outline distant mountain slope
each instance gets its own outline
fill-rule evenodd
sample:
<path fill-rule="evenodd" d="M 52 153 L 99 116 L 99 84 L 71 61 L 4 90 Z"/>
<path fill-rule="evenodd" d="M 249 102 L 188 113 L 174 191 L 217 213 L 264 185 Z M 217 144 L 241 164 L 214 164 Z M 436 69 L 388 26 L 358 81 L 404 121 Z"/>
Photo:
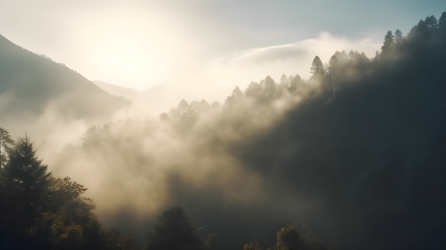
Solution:
<path fill-rule="evenodd" d="M 131 101 L 134 101 L 140 94 L 140 92 L 134 89 L 108 83 L 96 80 L 92 81 L 92 82 L 102 89 L 111 94 L 117 96 L 121 96 Z"/>
<path fill-rule="evenodd" d="M 116 97 L 102 90 L 80 74 L 62 64 L 57 63 L 44 56 L 40 56 L 18 46 L 8 40 L 4 37 L 0 35 L 0 117 L 4 119 L 24 117 L 37 117 L 43 113 L 51 106 L 51 110 L 66 118 L 73 118 L 77 119 L 109 116 L 121 108 L 131 103 L 123 97 Z"/>

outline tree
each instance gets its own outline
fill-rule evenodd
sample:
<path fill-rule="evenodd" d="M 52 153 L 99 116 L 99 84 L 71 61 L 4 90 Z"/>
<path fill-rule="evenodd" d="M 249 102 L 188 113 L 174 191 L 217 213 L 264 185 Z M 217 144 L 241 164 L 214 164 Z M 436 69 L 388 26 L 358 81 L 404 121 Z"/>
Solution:
<path fill-rule="evenodd" d="M 285 74 L 283 74 L 280 79 L 280 81 L 278 85 L 279 93 L 279 94 L 283 94 L 281 93 L 284 92 L 288 91 L 290 83 L 288 79 Z"/>
<path fill-rule="evenodd" d="M 254 82 L 251 82 L 247 88 L 246 88 L 245 92 L 245 96 L 253 98 L 258 100 L 261 96 L 262 92 L 262 88 L 261 87 L 258 83 Z"/>
<path fill-rule="evenodd" d="M 330 58 L 329 62 L 329 66 L 328 68 L 329 76 L 330 80 L 333 84 L 336 83 L 337 77 L 339 73 L 339 61 L 335 54 Z"/>
<path fill-rule="evenodd" d="M 428 29 L 432 31 L 433 32 L 435 32 L 438 28 L 438 22 L 434 15 L 431 16 L 426 18 L 425 21 L 426 24 Z"/>
<path fill-rule="evenodd" d="M 279 250 L 296 250 L 300 249 L 301 244 L 298 231 L 297 232 L 296 226 L 293 222 L 290 226 L 282 228 L 277 232 L 277 240 L 276 249 Z"/>
<path fill-rule="evenodd" d="M 279 86 L 279 88 L 284 89 L 288 88 L 289 86 L 288 78 L 287 78 L 285 74 L 283 74 L 280 79 Z"/>
<path fill-rule="evenodd" d="M 290 76 L 290 80 L 292 78 L 291 82 L 290 83 L 289 90 L 291 93 L 295 93 L 297 90 L 300 84 L 302 84 L 302 80 L 300 76 L 297 73 L 295 77 Z"/>
<path fill-rule="evenodd" d="M 318 56 L 316 56 L 313 60 L 312 65 L 310 68 L 310 73 L 312 73 L 311 79 L 319 79 L 325 75 L 325 74 L 322 62 Z"/>
<path fill-rule="evenodd" d="M 239 102 L 244 96 L 244 95 L 241 91 L 237 85 L 236 88 L 232 91 L 232 95 L 228 97 L 227 98 L 225 101 L 225 105 L 229 107 Z"/>
<path fill-rule="evenodd" d="M 272 100 L 276 97 L 278 88 L 277 85 L 273 79 L 269 76 L 268 75 L 265 79 L 265 84 L 263 90 L 264 97 L 265 97 L 267 101 L 271 101 Z"/>
<path fill-rule="evenodd" d="M 385 34 L 384 43 L 382 47 L 382 50 L 383 52 L 388 51 L 392 48 L 393 48 L 394 42 L 394 37 L 392 33 L 392 31 L 388 31 L 386 35 Z"/>
<path fill-rule="evenodd" d="M 159 216 L 159 221 L 154 227 L 154 231 L 148 234 L 147 239 L 147 249 L 150 250 L 196 250 L 202 249 L 204 244 L 202 239 L 198 235 L 195 229 L 189 221 L 189 219 L 182 208 L 177 206 L 165 210 L 161 216 Z"/>
<path fill-rule="evenodd" d="M 8 131 L 0 127 L 0 168 L 3 168 L 6 164 L 8 160 L 8 151 L 9 153 L 14 142 L 11 138 L 11 137 Z"/>
<path fill-rule="evenodd" d="M 401 44 L 403 40 L 403 36 L 401 31 L 398 28 L 395 32 L 395 43 L 397 44 Z"/>
<path fill-rule="evenodd" d="M 20 138 L 16 145 L 11 151 L 8 162 L 2 172 L 2 177 L 5 178 L 5 182 L 12 193 L 17 194 L 21 199 L 23 204 L 26 208 L 27 212 L 29 217 L 41 204 L 44 199 L 44 196 L 49 190 L 50 179 L 51 173 L 47 173 L 47 165 L 42 164 L 42 160 L 39 160 L 36 155 L 36 151 L 33 145 L 27 136 L 24 138 Z"/>
<path fill-rule="evenodd" d="M 438 23 L 438 27 L 440 39 L 445 47 L 446 45 L 446 12 L 443 12 L 440 18 Z"/>
<path fill-rule="evenodd" d="M 172 117 L 183 120 L 189 120 L 189 119 L 191 115 L 190 108 L 190 106 L 183 98 L 178 105 L 176 109 L 172 109 L 170 113 L 171 113 Z"/>
<path fill-rule="evenodd" d="M 42 205 L 47 201 L 51 195 L 49 190 L 51 173 L 47 173 L 47 165 L 42 164 L 42 160 L 38 159 L 33 145 L 27 136 L 20 138 L 10 152 L 9 156 L 9 160 L 5 167 L 1 169 L 2 195 L 2 203 L 0 223 L 0 234 L 7 232 L 16 239 L 8 239 L 12 242 L 23 241 L 26 229 L 33 226 L 42 209 Z"/>

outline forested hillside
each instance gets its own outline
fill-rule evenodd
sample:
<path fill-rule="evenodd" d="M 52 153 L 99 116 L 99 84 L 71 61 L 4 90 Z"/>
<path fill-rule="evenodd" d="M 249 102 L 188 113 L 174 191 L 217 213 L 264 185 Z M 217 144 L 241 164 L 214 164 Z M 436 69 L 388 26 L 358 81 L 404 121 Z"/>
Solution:
<path fill-rule="evenodd" d="M 46 56 L 35 54 L 12 43 L 4 37 L 0 35 L 0 116 L 5 120 L 20 120 L 24 118 L 36 119 L 50 107 L 58 114 L 68 119 L 75 118 L 108 117 L 117 110 L 131 103 L 122 97 L 113 96 L 105 92 L 77 72 L 60 63 L 56 63 Z"/>
<path fill-rule="evenodd" d="M 80 146 L 68 145 L 49 161 L 53 175 L 68 176 L 90 188 L 89 196 L 97 203 L 96 211 L 105 225 L 119 225 L 125 231 L 133 227 L 147 249 L 267 249 L 329 249 L 334 247 L 340 249 L 445 249 L 446 197 L 446 157 L 446 100 L 443 96 L 446 91 L 446 11 L 438 21 L 433 15 L 422 20 L 405 35 L 399 30 L 385 34 L 383 46 L 373 59 L 359 52 L 335 52 L 326 65 L 316 55 L 310 68 L 313 77 L 304 80 L 299 76 L 283 76 L 278 84 L 269 76 L 259 82 L 252 82 L 244 92 L 237 87 L 224 103 L 201 101 L 187 102 L 183 99 L 177 107 L 161 115 L 159 120 L 125 120 L 92 127 L 85 133 Z M 56 239 L 44 246 L 57 249 L 57 242 L 75 242 L 68 245 L 74 249 L 98 249 L 88 243 L 90 226 L 71 217 L 62 224 L 57 224 L 57 213 L 65 206 L 57 207 L 54 219 L 36 219 L 51 215 L 49 205 L 46 210 L 30 209 L 33 205 L 20 203 L 2 211 L 2 218 L 17 227 L 13 239 L 32 236 L 36 239 Z M 12 157 L 20 147 L 16 146 L 2 170 L 2 190 L 13 187 L 7 174 L 17 166 Z M 3 192 L 3 205 L 18 198 L 11 192 Z M 112 245 L 105 245 L 103 249 L 126 249 L 117 239 Z M 297 227 L 293 224 L 308 223 L 315 233 Z M 84 208 L 91 211 L 89 200 L 81 199 Z M 55 181 L 43 171 L 40 176 L 49 181 Z M 25 138 L 15 145 L 29 145 L 29 140 Z M 85 189 L 79 187 L 75 197 L 80 197 Z M 70 179 L 58 179 L 60 183 L 72 183 Z M 48 228 L 58 228 L 63 231 L 44 231 Z M 19 224 L 14 223 L 20 218 L 28 218 Z M 129 242 L 136 242 L 136 237 L 130 235 Z M 39 237 L 34 232 L 46 232 Z M 5 211 L 14 211 L 14 217 Z M 67 232 L 56 234 L 47 232 Z"/>

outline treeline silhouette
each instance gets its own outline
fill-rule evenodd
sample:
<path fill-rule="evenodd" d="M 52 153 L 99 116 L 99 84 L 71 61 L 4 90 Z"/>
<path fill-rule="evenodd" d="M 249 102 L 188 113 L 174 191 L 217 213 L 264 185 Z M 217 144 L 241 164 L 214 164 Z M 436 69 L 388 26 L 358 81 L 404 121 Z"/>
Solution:
<path fill-rule="evenodd" d="M 34 145 L 27 136 L 14 143 L 6 130 L 0 128 L 0 150 L 2 159 L 0 173 L 0 249 L 141 249 L 138 240 L 133 234 L 121 234 L 117 228 L 103 229 L 96 216 L 92 211 L 95 207 L 91 199 L 84 197 L 83 193 L 88 189 L 68 177 L 62 178 L 55 178 L 47 169 L 47 165 L 42 164 L 42 160 L 37 159 Z"/>
<path fill-rule="evenodd" d="M 0 127 L 0 157 L 1 161 L 0 176 L 0 249 L 86 249 L 135 250 L 140 249 L 187 250 L 205 250 L 218 249 L 218 234 L 209 234 L 206 240 L 197 234 L 197 229 L 193 227 L 183 209 L 177 206 L 165 210 L 159 217 L 158 223 L 154 226 L 154 230 L 147 235 L 147 241 L 145 245 L 141 245 L 138 239 L 133 233 L 123 234 L 116 228 L 104 229 L 92 211 L 95 207 L 91 199 L 84 197 L 83 193 L 88 189 L 67 177 L 63 178 L 55 178 L 45 165 L 36 156 L 36 151 L 32 143 L 27 136 L 20 138 L 15 144 L 6 130 Z M 294 224 L 280 230 L 277 235 L 277 249 L 293 249 L 297 246 L 301 249 L 313 249 L 312 246 L 323 246 L 319 237 L 311 232 L 305 234 L 306 237 L 300 237 Z M 262 249 L 257 245 L 250 243 L 245 245 L 244 249 Z"/>
<path fill-rule="evenodd" d="M 308 221 L 324 239 L 333 240 L 343 249 L 444 249 L 446 198 L 446 160 L 444 156 L 446 151 L 446 100 L 444 96 L 446 88 L 446 12 L 437 20 L 433 15 L 422 20 L 405 36 L 398 30 L 386 33 L 381 52 L 371 59 L 359 52 L 336 52 L 325 66 L 317 55 L 310 68 L 313 77 L 305 81 L 298 76 L 282 76 L 278 84 L 269 76 L 259 82 L 252 82 L 243 93 L 237 86 L 223 104 L 194 101 L 189 104 L 183 99 L 175 109 L 161 115 L 160 122 L 132 120 L 121 121 L 90 128 L 85 134 L 81 146 L 65 148 L 54 161 L 55 169 L 67 168 L 81 158 L 85 161 L 109 167 L 123 182 L 142 176 L 155 184 L 148 192 L 161 192 L 163 208 L 177 203 L 185 207 L 206 206 L 212 209 L 200 212 L 200 219 L 194 218 L 195 224 L 211 224 L 218 237 L 210 232 L 205 240 L 199 237 L 206 229 L 194 229 L 181 208 L 173 207 L 163 212 L 146 242 L 148 249 L 240 249 L 247 242 L 245 249 L 260 249 L 264 246 L 271 246 L 275 249 L 330 249 L 314 234 L 293 225 L 283 228 L 273 237 L 278 228 L 295 221 Z M 5 139 L 9 159 L 2 168 L 1 240 L 11 245 L 18 244 L 56 248 L 63 244 L 63 248 L 130 249 L 138 244 L 135 235 L 121 235 L 117 229 L 103 229 L 92 212 L 92 201 L 81 197 L 86 188 L 68 179 L 56 179 L 46 172 L 46 167 L 37 159 L 29 139 L 25 136 L 13 146 Z M 162 172 L 164 182 L 155 180 L 156 172 Z M 118 188 L 114 184 L 106 186 L 109 193 Z M 26 190 L 24 179 L 35 182 Z M 24 160 L 24 152 L 28 152 L 29 163 L 23 165 Z M 173 243 L 184 236 L 184 245 Z M 19 173 L 28 178 L 18 179 Z"/>

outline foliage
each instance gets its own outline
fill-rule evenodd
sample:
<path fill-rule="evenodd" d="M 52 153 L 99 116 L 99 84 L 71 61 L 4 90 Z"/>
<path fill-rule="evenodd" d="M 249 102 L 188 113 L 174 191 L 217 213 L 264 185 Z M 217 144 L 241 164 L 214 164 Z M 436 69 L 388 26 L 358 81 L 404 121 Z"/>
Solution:
<path fill-rule="evenodd" d="M 263 249 L 258 242 L 254 243 L 250 242 L 250 243 L 245 244 L 243 248 L 243 250 L 263 250 Z"/>
<path fill-rule="evenodd" d="M 147 235 L 147 249 L 152 250 L 184 250 L 188 249 L 192 250 L 196 249 L 198 250 L 203 248 L 204 244 L 203 240 L 198 235 L 194 227 L 190 224 L 189 219 L 181 207 L 171 207 L 163 212 L 159 219 L 158 223 L 154 226 L 154 230 Z"/>
<path fill-rule="evenodd" d="M 9 153 L 14 142 L 11 138 L 10 134 L 4 129 L 0 127 L 0 169 L 4 167 L 6 164 L 8 160 L 8 155 L 9 157 L 8 151 Z"/>
<path fill-rule="evenodd" d="M 37 249 L 135 249 L 141 249 L 137 237 L 131 234 L 121 235 L 117 229 L 103 229 L 95 215 L 91 212 L 95 207 L 91 199 L 82 196 L 88 189 L 67 177 L 62 179 L 53 177 L 51 173 L 47 171 L 47 165 L 42 164 L 42 160 L 38 159 L 34 147 L 29 138 L 25 136 L 19 140 L 9 152 L 9 159 L 5 167 L 1 169 L 0 176 L 0 246 L 8 248 L 27 248 L 31 246 Z M 5 129 L 4 134 L 9 135 Z"/>
<path fill-rule="evenodd" d="M 324 68 L 322 62 L 318 56 L 316 56 L 313 60 L 312 65 L 310 69 L 310 73 L 312 74 L 311 79 L 316 79 L 318 80 L 322 78 L 325 74 Z"/>
<path fill-rule="evenodd" d="M 277 239 L 276 250 L 296 250 L 301 249 L 301 243 L 298 231 L 297 232 L 296 226 L 295 224 L 291 224 L 290 226 L 282 228 L 278 231 L 277 235 Z"/>
<path fill-rule="evenodd" d="M 320 236 L 307 229 L 307 225 L 305 224 L 302 225 L 302 230 L 298 230 L 296 225 L 294 223 L 286 227 L 281 228 L 276 235 L 276 245 L 272 247 L 268 248 L 268 250 L 331 250 L 335 248 L 323 242 Z M 246 243 L 243 250 L 263 250 L 259 243 Z"/>
<path fill-rule="evenodd" d="M 262 131 L 256 140 L 245 140 L 242 146 L 229 147 L 231 155 L 243 167 L 261 176 L 267 176 L 273 185 L 277 179 L 302 197 L 323 197 L 330 212 L 320 221 L 341 221 L 348 232 L 347 240 L 359 238 L 372 239 L 370 248 L 382 248 L 385 241 L 389 248 L 415 248 L 426 244 L 430 247 L 442 244 L 445 188 L 444 153 L 445 126 L 444 75 L 446 40 L 446 12 L 438 20 L 432 16 L 420 21 L 405 37 L 400 30 L 386 32 L 381 53 L 371 60 L 364 53 L 336 51 L 325 67 L 319 57 L 315 57 L 310 69 L 313 75 L 310 81 L 303 80 L 299 75 L 287 77 L 283 74 L 278 85 L 269 75 L 259 82 L 251 82 L 243 93 L 237 86 L 222 106 L 218 103 L 208 104 L 205 100 L 188 103 L 184 100 L 168 114 L 163 114 L 162 119 L 167 123 L 192 125 L 208 112 L 215 112 L 222 122 L 218 126 L 198 135 L 205 138 L 231 126 L 239 128 L 253 117 L 258 118 L 255 112 L 260 109 L 268 113 L 278 103 L 303 98 L 300 106 L 294 106 L 284 115 L 276 127 Z M 90 199 L 83 197 L 86 188 L 68 178 L 58 179 L 47 172 L 47 166 L 35 156 L 35 151 L 27 136 L 14 145 L 7 131 L 0 130 L 1 137 L 0 212 L 0 239 L 10 247 L 20 248 L 33 246 L 48 249 L 140 249 L 137 237 L 132 234 L 122 234 L 115 228 L 103 229 L 92 211 L 94 205 Z M 211 235 L 205 243 L 199 236 L 180 206 L 165 210 L 153 231 L 147 237 L 147 249 L 213 249 L 216 237 Z M 138 125 L 142 127 L 137 139 L 148 136 L 153 129 L 151 122 L 134 122 L 130 120 L 118 131 L 113 123 L 91 128 L 84 135 L 83 148 L 93 154 L 105 148 L 118 155 L 123 149 L 118 142 L 137 140 L 125 133 Z M 319 236 L 305 227 L 299 231 L 293 224 L 278 231 L 275 246 L 269 249 L 330 249 Z M 407 236 L 414 230 L 410 226 L 401 226 L 401 221 L 406 221 L 425 228 L 413 242 L 407 242 Z M 247 243 L 243 249 L 262 249 L 258 243 Z M 233 130 L 230 134 L 241 138 L 247 130 Z M 246 111 L 236 120 L 228 116 L 240 110 Z M 213 144 L 202 144 L 218 147 L 225 142 L 221 137 Z M 136 165 L 147 158 L 135 153 Z M 368 225 L 364 232 L 355 229 L 358 224 Z M 355 221 L 343 221 L 338 218 L 349 218 L 356 213 Z M 382 235 L 375 235 L 388 225 L 392 226 Z M 131 161 L 126 161 L 126 170 L 131 169 Z M 271 166 L 281 170 L 271 174 Z M 339 200 L 349 200 L 344 204 L 339 204 Z M 395 236 L 389 237 L 387 232 L 394 232 Z"/>

